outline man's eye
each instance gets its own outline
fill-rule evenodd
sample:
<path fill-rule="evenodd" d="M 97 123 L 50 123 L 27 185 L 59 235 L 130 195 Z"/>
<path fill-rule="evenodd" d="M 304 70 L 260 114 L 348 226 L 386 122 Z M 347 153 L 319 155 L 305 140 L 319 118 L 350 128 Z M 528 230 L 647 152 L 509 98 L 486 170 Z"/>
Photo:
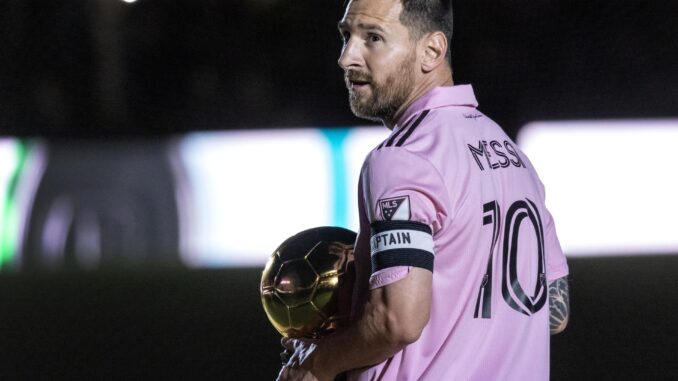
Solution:
<path fill-rule="evenodd" d="M 368 35 L 368 41 L 371 42 L 379 42 L 383 40 L 381 36 L 376 34 L 371 33 L 369 34 Z"/>
<path fill-rule="evenodd" d="M 350 38 L 350 34 L 348 32 L 345 32 L 341 33 L 341 39 L 344 44 L 346 44 Z"/>

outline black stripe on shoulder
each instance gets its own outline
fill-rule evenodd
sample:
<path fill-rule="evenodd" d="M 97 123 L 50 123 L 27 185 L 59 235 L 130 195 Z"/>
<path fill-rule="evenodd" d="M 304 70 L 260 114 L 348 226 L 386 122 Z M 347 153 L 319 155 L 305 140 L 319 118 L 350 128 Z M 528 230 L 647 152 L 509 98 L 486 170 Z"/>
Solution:
<path fill-rule="evenodd" d="M 415 221 L 393 220 L 386 220 L 382 221 L 376 221 L 371 224 L 372 234 L 379 233 L 386 231 L 393 230 L 414 230 L 432 234 L 431 228 L 426 224 L 419 222 Z"/>
<path fill-rule="evenodd" d="M 384 147 L 388 147 L 392 146 L 395 140 L 402 132 L 408 128 L 411 123 L 415 120 L 415 116 L 413 115 L 410 119 L 405 122 L 402 128 L 401 128 L 389 138 L 383 142 L 382 143 L 377 149 L 380 149 Z"/>
<path fill-rule="evenodd" d="M 377 254 L 371 256 L 372 274 L 376 272 L 390 267 L 403 266 L 409 266 L 422 268 L 433 272 L 434 264 L 434 256 L 432 253 L 421 250 L 405 249 L 396 249 L 377 253 Z"/>
<path fill-rule="evenodd" d="M 417 119 L 408 130 L 400 139 L 395 146 L 397 147 L 401 147 L 413 132 L 421 123 L 425 117 L 429 114 L 430 110 L 424 110 Z"/>

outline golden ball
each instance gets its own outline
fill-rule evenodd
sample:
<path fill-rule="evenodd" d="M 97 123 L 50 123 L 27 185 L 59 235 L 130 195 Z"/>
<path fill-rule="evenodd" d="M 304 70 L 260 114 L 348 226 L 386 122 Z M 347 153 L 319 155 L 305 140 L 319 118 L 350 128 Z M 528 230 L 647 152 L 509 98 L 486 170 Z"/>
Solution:
<path fill-rule="evenodd" d="M 350 301 L 354 280 L 353 259 L 353 249 L 357 233 L 338 227 L 318 227 L 303 231 L 285 240 L 271 255 L 262 273 L 260 292 L 264 310 L 274 328 L 284 336 L 298 338 L 317 338 L 330 332 L 347 320 L 350 308 Z"/>

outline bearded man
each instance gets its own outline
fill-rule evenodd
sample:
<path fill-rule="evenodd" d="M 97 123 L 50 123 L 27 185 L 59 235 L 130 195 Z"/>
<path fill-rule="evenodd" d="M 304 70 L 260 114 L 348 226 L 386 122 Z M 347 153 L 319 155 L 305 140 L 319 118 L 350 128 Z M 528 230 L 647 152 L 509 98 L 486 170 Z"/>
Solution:
<path fill-rule="evenodd" d="M 367 156 L 362 170 L 359 191 L 360 232 L 355 247 L 356 278 L 351 324 L 317 341 L 283 340 L 283 345 L 294 353 L 278 375 L 280 380 L 332 380 L 341 373 L 351 380 L 549 380 L 550 335 L 563 330 L 569 318 L 568 266 L 557 239 L 553 218 L 545 207 L 543 186 L 527 157 L 496 123 L 476 109 L 478 105 L 471 85 L 453 85 L 449 44 L 452 26 L 452 10 L 447 0 L 351 0 L 338 27 L 344 42 L 339 64 L 344 71 L 351 109 L 358 117 L 380 121 L 393 132 Z"/>

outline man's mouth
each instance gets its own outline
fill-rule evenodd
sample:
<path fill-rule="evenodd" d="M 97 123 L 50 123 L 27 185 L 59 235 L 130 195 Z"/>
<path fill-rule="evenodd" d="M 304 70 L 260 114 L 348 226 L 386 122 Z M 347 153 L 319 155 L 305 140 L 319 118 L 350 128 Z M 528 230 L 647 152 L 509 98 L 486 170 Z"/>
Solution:
<path fill-rule="evenodd" d="M 350 88 L 350 89 L 354 91 L 363 89 L 367 87 L 370 83 L 369 81 L 361 80 L 349 80 Z"/>
<path fill-rule="evenodd" d="M 365 73 L 361 73 L 352 71 L 347 71 L 345 78 L 346 84 L 349 90 L 354 91 L 358 91 L 366 88 L 370 85 L 371 81 L 371 77 Z"/>

